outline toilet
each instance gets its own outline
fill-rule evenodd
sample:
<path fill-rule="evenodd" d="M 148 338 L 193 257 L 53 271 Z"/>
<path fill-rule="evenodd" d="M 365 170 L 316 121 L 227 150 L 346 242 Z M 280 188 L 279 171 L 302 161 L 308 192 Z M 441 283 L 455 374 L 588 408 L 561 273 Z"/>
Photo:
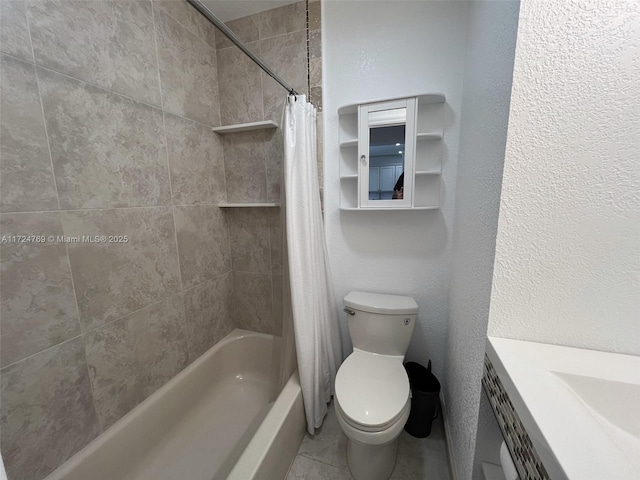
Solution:
<path fill-rule="evenodd" d="M 336 375 L 335 392 L 335 410 L 340 425 L 348 439 L 347 450 L 347 460 L 350 471 L 356 480 L 387 480 L 393 471 L 395 465 L 399 436 L 410 414 L 410 390 L 408 377 L 403 365 L 403 359 L 410 342 L 417 316 L 418 306 L 412 297 L 359 292 L 351 292 L 343 299 L 353 351 L 341 365 Z"/>

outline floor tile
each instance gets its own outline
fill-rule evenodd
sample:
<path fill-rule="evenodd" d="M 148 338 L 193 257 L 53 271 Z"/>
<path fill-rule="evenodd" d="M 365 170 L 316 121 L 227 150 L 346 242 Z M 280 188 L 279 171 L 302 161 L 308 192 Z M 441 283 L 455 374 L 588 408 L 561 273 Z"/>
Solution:
<path fill-rule="evenodd" d="M 346 452 L 347 438 L 343 432 L 338 422 L 335 412 L 333 403 L 329 406 L 329 411 L 324 421 L 322 426 L 312 438 L 309 434 L 306 434 L 297 454 L 338 467 L 347 468 Z"/>
<path fill-rule="evenodd" d="M 314 480 L 353 479 L 349 472 L 346 457 L 347 439 L 339 425 L 332 402 L 322 426 L 314 436 L 306 435 L 299 449 L 298 454 L 290 470 L 287 480 Z M 400 436 L 400 440 L 396 465 L 390 480 L 450 480 L 443 422 L 441 416 L 434 421 L 431 433 L 427 438 L 416 438 L 403 431 Z"/>
<path fill-rule="evenodd" d="M 287 476 L 287 480 L 352 480 L 348 470 L 330 465 L 299 455 L 295 459 Z"/>

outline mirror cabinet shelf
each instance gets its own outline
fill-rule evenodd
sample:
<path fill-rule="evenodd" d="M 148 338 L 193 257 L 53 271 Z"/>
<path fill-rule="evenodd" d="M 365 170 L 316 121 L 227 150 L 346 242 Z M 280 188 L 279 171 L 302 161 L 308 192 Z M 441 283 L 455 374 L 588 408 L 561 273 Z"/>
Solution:
<path fill-rule="evenodd" d="M 426 94 L 413 97 L 399 98 L 348 105 L 338 109 L 339 123 L 340 169 L 340 210 L 425 210 L 438 209 L 440 204 L 441 164 L 445 96 L 441 94 Z"/>

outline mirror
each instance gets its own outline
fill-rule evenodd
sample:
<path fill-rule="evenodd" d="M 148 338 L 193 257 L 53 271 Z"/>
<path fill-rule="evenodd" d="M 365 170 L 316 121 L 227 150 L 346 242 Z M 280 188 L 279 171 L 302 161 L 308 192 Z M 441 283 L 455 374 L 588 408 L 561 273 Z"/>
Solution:
<path fill-rule="evenodd" d="M 394 200 L 403 199 L 404 189 L 404 154 L 406 125 L 401 125 L 371 128 L 369 142 L 369 200 Z"/>
<path fill-rule="evenodd" d="M 412 203 L 413 167 L 413 152 L 415 148 L 415 98 L 359 106 L 359 154 L 361 161 L 359 165 L 359 206 L 387 208 L 410 207 Z"/>

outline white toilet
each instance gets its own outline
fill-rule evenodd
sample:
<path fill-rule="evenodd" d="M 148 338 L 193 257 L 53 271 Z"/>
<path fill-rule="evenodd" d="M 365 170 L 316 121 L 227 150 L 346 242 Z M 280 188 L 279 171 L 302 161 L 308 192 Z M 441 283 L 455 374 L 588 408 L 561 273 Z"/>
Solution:
<path fill-rule="evenodd" d="M 354 348 L 353 352 L 343 363 L 337 372 L 335 390 L 335 408 L 337 417 L 342 429 L 348 438 L 347 455 L 348 465 L 355 480 L 387 480 L 393 471 L 395 465 L 399 436 L 409 416 L 411 403 L 408 377 L 403 366 L 403 359 L 410 342 L 417 316 L 418 306 L 412 297 L 358 292 L 351 292 L 344 299 L 349 331 Z"/>

